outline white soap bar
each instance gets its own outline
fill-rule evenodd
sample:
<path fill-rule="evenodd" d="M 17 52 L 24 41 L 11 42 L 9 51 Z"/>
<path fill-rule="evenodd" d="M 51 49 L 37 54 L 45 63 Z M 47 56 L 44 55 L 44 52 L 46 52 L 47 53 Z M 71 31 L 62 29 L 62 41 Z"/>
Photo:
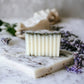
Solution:
<path fill-rule="evenodd" d="M 30 32 L 26 32 L 25 37 L 25 42 L 26 46 L 25 44 L 26 48 L 26 55 L 27 55 L 31 56 L 29 55 L 37 56 L 51 56 L 49 57 L 54 56 L 59 56 L 60 44 L 61 35 L 58 33 L 51 33 L 53 32 L 47 33 L 38 33 L 32 32 L 34 33 Z"/>
<path fill-rule="evenodd" d="M 48 56 L 50 57 L 44 56 L 30 56 L 26 55 L 25 57 L 24 53 L 25 55 L 25 48 L 24 44 L 25 44 L 24 40 L 19 39 L 16 37 L 12 37 L 16 43 L 13 43 L 12 46 L 8 45 L 10 46 L 3 45 L 0 41 L 0 60 L 2 63 L 6 62 L 7 64 L 8 65 L 14 68 L 19 71 L 21 71 L 25 74 L 26 74 L 31 77 L 38 78 L 46 75 L 47 74 L 57 71 L 60 69 L 61 69 L 65 66 L 63 65 L 69 65 L 69 63 L 71 63 L 73 59 L 73 56 L 71 55 L 62 56 L 58 57 L 54 57 Z M 27 48 L 27 50 L 31 51 L 31 49 Z M 48 55 L 48 51 L 47 50 L 46 55 Z M 37 41 L 39 40 L 36 40 L 36 44 L 37 46 Z M 67 54 L 67 52 L 65 53 L 64 51 L 64 54 Z M 48 40 L 49 39 L 45 40 L 48 41 Z M 47 49 L 49 48 L 47 47 L 46 47 Z M 48 37 L 44 38 L 45 39 Z M 40 40 L 42 43 L 41 39 Z M 30 46 L 32 45 L 27 45 Z M 34 52 L 35 54 L 35 49 Z M 28 39 L 30 39 L 29 37 Z M 47 44 L 46 46 L 48 46 Z M 38 37 L 39 39 L 39 36 Z M 37 52 L 36 53 L 37 55 Z"/>
<path fill-rule="evenodd" d="M 68 55 L 64 57 L 63 56 L 59 57 L 52 57 L 54 58 L 50 57 L 46 57 L 38 56 L 37 57 L 33 56 L 27 56 L 21 55 L 17 57 L 15 57 L 11 55 L 12 56 L 5 56 L 7 57 L 3 56 L 0 56 L 0 61 L 2 61 L 3 63 L 3 61 L 7 62 L 7 64 L 16 69 L 20 71 L 21 71 L 29 76 L 34 78 L 38 78 L 54 72 L 59 70 L 63 68 L 64 66 L 69 65 L 74 62 L 72 62 L 73 60 L 73 56 L 72 55 Z"/>

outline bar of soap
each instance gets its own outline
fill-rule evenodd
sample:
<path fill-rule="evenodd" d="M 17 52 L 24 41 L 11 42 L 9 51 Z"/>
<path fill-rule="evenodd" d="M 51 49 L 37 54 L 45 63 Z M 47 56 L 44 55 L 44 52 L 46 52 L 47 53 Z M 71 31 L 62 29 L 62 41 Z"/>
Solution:
<path fill-rule="evenodd" d="M 59 57 L 60 43 L 61 35 L 59 33 L 55 32 L 45 31 L 47 32 L 43 31 L 45 32 L 41 31 L 37 32 L 33 31 L 35 32 L 31 31 L 33 32 L 27 31 L 25 35 L 25 39 L 26 49 L 26 55 L 27 55 L 31 56 L 29 55 L 34 56 L 55 56 Z"/>
<path fill-rule="evenodd" d="M 74 62 L 72 62 L 73 60 L 73 56 L 70 54 L 65 55 L 67 56 L 54 57 L 50 57 L 38 56 L 34 57 L 36 56 L 32 56 L 22 55 L 15 57 L 11 55 L 11 56 L 6 55 L 8 56 L 0 56 L 0 61 L 2 61 L 3 63 L 3 61 L 7 62 L 7 64 L 16 69 L 26 74 L 31 77 L 36 78 L 38 78 L 46 75 L 57 71 L 61 69 L 67 65 L 69 65 Z"/>

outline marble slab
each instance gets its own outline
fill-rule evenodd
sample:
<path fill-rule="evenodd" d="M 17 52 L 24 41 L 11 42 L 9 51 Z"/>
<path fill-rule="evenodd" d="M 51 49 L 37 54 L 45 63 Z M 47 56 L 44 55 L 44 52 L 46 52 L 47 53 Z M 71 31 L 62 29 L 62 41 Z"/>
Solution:
<path fill-rule="evenodd" d="M 78 74 L 74 73 L 67 72 L 65 69 L 59 71 L 46 76 L 38 79 L 35 79 L 28 76 L 29 75 L 25 73 L 19 70 L 18 70 L 12 66 L 8 64 L 10 63 L 7 62 L 7 59 L 4 58 L 3 55 L 9 57 L 7 58 L 12 59 L 8 56 L 12 56 L 14 57 L 20 56 L 22 53 L 22 56 L 25 52 L 24 48 L 25 50 L 25 47 L 24 40 L 14 37 L 13 38 L 13 42 L 12 40 L 9 46 L 7 46 L 1 43 L 1 40 L 0 43 L 0 59 L 1 57 L 0 62 L 0 84 L 44 84 L 48 83 L 57 84 L 82 84 L 84 83 L 84 73 Z M 59 25 L 64 26 L 66 31 L 67 30 L 68 30 L 74 33 L 80 37 L 80 40 L 81 38 L 84 42 L 84 31 L 83 33 L 84 29 L 83 27 L 84 25 L 84 20 L 78 19 L 73 19 L 67 18 L 69 19 L 63 19 L 62 23 L 58 24 Z M 11 38 L 13 37 L 4 31 L 2 32 L 0 32 L 0 40 L 3 37 L 11 37 Z M 17 22 L 19 21 L 13 20 L 10 21 L 13 22 Z M 19 47 L 16 46 L 16 42 L 17 44 Z M 17 48 L 17 50 L 13 49 L 16 48 Z M 8 53 L 3 53 L 3 52 L 7 52 Z M 83 71 L 84 72 L 84 68 L 82 69 Z M 18 55 L 16 56 L 16 52 Z M 10 22 L 9 19 L 8 21 Z M 6 54 L 9 53 L 11 54 Z M 15 60 L 14 58 L 13 60 Z M 15 52 L 12 52 L 13 51 Z M 2 59 L 4 60 L 1 60 Z"/>

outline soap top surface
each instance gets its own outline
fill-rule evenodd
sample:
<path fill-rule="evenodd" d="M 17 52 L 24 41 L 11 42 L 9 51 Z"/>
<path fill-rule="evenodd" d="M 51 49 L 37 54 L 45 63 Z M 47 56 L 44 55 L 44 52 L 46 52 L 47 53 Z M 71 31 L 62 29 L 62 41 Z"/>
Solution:
<path fill-rule="evenodd" d="M 61 35 L 60 32 L 56 31 L 43 30 L 39 30 L 37 31 L 25 31 L 26 34 L 48 34 L 46 35 L 50 34 L 54 34 Z"/>

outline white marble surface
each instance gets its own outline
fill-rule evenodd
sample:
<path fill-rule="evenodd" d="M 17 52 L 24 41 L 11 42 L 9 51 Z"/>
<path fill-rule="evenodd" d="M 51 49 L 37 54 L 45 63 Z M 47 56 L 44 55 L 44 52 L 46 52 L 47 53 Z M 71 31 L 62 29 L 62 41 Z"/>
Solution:
<path fill-rule="evenodd" d="M 47 76 L 37 79 L 35 79 L 30 77 L 26 74 L 25 73 L 15 69 L 14 67 L 13 69 L 13 66 L 8 65 L 6 61 L 0 59 L 0 84 L 49 84 L 47 83 L 56 84 L 84 84 L 84 72 L 82 73 L 81 74 L 71 73 L 68 72 L 64 69 L 57 72 L 51 74 Z M 80 38 L 81 39 L 84 41 L 84 20 L 78 19 L 72 19 L 68 18 L 70 19 L 63 19 L 61 23 L 57 24 L 60 25 L 61 25 L 65 27 L 65 30 L 69 30 L 74 33 L 78 35 Z M 19 39 L 21 41 L 22 41 L 23 44 L 19 43 L 18 39 L 17 37 L 15 42 L 14 40 L 14 42 L 12 45 L 13 47 L 17 47 L 13 45 L 15 44 L 14 43 L 15 43 L 17 42 L 19 46 L 24 48 L 24 44 L 25 45 L 23 40 Z M 0 38 L 3 37 L 12 37 L 6 33 L 0 32 Z M 13 22 L 17 22 L 21 20 L 6 20 L 6 19 L 4 20 L 11 22 L 11 23 Z M 1 45 L 0 47 L 1 49 Z M 83 70 L 84 71 L 84 67 Z M 3 46 L 4 48 L 4 45 Z M 14 55 L 14 52 L 13 53 Z"/>

